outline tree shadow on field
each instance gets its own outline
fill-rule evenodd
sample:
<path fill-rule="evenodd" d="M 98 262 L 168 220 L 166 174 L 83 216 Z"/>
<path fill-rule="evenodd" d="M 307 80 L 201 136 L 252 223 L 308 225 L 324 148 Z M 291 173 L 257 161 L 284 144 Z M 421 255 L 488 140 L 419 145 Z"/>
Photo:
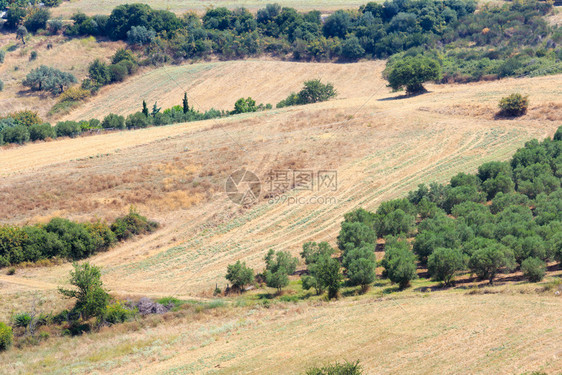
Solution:
<path fill-rule="evenodd" d="M 394 96 L 390 97 L 377 99 L 377 101 L 390 101 L 406 99 L 415 97 L 429 93 L 431 92 L 429 91 L 423 91 L 423 92 L 412 94 L 403 94 L 398 96 Z"/>
<path fill-rule="evenodd" d="M 382 290 L 382 293 L 385 294 L 390 294 L 401 291 L 400 287 L 398 285 L 396 286 L 388 287 Z"/>

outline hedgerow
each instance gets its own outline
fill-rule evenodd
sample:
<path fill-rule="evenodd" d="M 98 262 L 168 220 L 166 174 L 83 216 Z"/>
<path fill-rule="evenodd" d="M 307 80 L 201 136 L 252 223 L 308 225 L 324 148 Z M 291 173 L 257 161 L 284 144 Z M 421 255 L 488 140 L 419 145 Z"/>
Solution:
<path fill-rule="evenodd" d="M 79 223 L 61 218 L 54 218 L 44 225 L 36 225 L 19 227 L 11 225 L 0 225 L 0 268 L 25 262 L 36 262 L 44 259 L 57 258 L 64 258 L 72 260 L 84 259 L 98 252 L 108 250 L 119 240 L 125 240 L 137 235 L 152 232 L 158 227 L 158 223 L 149 220 L 132 209 L 128 214 L 115 220 L 111 226 L 101 220 L 91 223 Z"/>

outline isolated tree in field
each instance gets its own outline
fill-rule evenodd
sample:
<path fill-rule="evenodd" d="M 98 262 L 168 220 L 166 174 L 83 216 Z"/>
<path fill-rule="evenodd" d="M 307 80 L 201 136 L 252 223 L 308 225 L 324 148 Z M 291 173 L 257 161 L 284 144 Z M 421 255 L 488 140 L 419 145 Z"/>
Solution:
<path fill-rule="evenodd" d="M 323 84 L 319 79 L 315 79 L 304 82 L 304 86 L 302 90 L 298 93 L 299 100 L 299 104 L 306 104 L 320 102 L 329 100 L 331 98 L 336 96 L 336 92 L 333 85 L 331 83 Z"/>
<path fill-rule="evenodd" d="M 184 114 L 187 114 L 189 111 L 189 105 L 187 95 L 187 94 L 185 91 L 182 103 L 183 111 Z"/>
<path fill-rule="evenodd" d="M 480 278 L 489 280 L 491 285 L 497 273 L 503 268 L 510 270 L 515 266 L 515 259 L 512 250 L 498 243 L 496 244 L 491 244 L 481 249 L 476 250 L 472 255 L 469 261 L 469 268 Z"/>
<path fill-rule="evenodd" d="M 453 279 L 455 272 L 462 270 L 465 266 L 465 261 L 462 253 L 459 249 L 441 248 L 436 248 L 428 258 L 428 269 L 433 278 L 439 281 L 443 281 L 446 286 L 450 285 Z"/>
<path fill-rule="evenodd" d="M 406 88 L 406 93 L 409 95 L 425 92 L 425 88 L 423 87 L 423 83 L 429 81 L 440 79 L 441 69 L 440 64 L 435 60 L 425 57 L 415 56 L 417 57 L 406 57 L 394 63 L 391 67 L 390 73 L 388 75 L 389 86 L 394 90 L 398 90 L 404 87 Z"/>
<path fill-rule="evenodd" d="M 79 313 L 84 321 L 92 317 L 98 318 L 98 320 L 103 318 L 109 299 L 109 295 L 103 287 L 101 279 L 101 269 L 88 263 L 80 264 L 73 264 L 74 269 L 70 274 L 70 284 L 76 287 L 75 289 L 69 289 L 59 288 L 59 292 L 67 298 L 76 298 L 76 303 L 73 309 Z"/>
<path fill-rule="evenodd" d="M 31 90 L 38 91 L 48 91 L 55 95 L 63 92 L 65 88 L 77 82 L 76 77 L 72 74 L 60 71 L 60 70 L 43 65 L 38 68 L 34 69 L 28 74 L 23 82 L 23 85 L 31 88 Z"/>
<path fill-rule="evenodd" d="M 524 96 L 518 93 L 515 93 L 501 99 L 499 103 L 500 115 L 507 116 L 515 117 L 524 115 L 528 108 L 529 103 L 528 96 Z"/>
<path fill-rule="evenodd" d="M 250 268 L 246 266 L 245 262 L 238 261 L 234 264 L 228 265 L 227 270 L 226 279 L 232 283 L 233 287 L 241 291 L 247 285 L 253 283 L 254 279 L 254 271 Z"/>
<path fill-rule="evenodd" d="M 22 25 L 20 25 L 17 30 L 16 33 L 17 38 L 21 39 L 22 42 L 25 46 L 25 38 L 28 34 L 28 31 L 26 27 Z"/>

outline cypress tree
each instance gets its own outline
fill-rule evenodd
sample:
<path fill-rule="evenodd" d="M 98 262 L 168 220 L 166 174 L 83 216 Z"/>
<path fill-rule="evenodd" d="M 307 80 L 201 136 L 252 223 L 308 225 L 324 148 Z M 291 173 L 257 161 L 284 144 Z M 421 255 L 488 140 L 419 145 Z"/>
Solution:
<path fill-rule="evenodd" d="M 153 106 L 152 112 L 152 116 L 155 117 L 155 115 L 159 113 L 161 109 L 161 108 L 157 106 L 157 102 L 155 102 Z"/>
<path fill-rule="evenodd" d="M 185 115 L 189 110 L 189 107 L 188 102 L 187 93 L 184 92 L 183 105 L 183 111 Z"/>
<path fill-rule="evenodd" d="M 142 104 L 143 106 L 142 112 L 147 118 L 149 115 L 149 113 L 147 105 L 145 100 L 144 99 Z"/>

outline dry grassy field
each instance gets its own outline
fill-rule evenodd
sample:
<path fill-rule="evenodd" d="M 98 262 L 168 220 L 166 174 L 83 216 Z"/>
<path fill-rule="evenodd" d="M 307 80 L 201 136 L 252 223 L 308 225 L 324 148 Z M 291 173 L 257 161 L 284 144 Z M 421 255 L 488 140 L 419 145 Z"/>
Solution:
<path fill-rule="evenodd" d="M 110 58 L 117 49 L 125 45 L 121 42 L 98 42 L 93 38 L 73 39 L 69 40 L 61 36 L 34 36 L 27 41 L 25 46 L 20 42 L 16 40 L 14 33 L 0 35 L 0 48 L 6 49 L 10 46 L 17 46 L 17 50 L 6 53 L 5 63 L 0 64 L 0 78 L 4 83 L 4 88 L 0 93 L 0 116 L 16 111 L 26 109 L 32 109 L 38 112 L 43 118 L 56 102 L 56 97 L 46 93 L 33 92 L 22 86 L 22 82 L 30 71 L 42 65 L 52 66 L 74 75 L 79 82 L 87 76 L 88 65 L 96 58 Z M 38 56 L 36 60 L 30 60 L 31 51 L 37 52 Z M 72 56 L 80 56 L 80 58 L 72 58 Z M 47 48 L 50 43 L 53 48 Z"/>
<path fill-rule="evenodd" d="M 270 2 L 258 0 L 245 0 L 241 1 L 223 0 L 150 0 L 150 6 L 156 9 L 162 9 L 169 10 L 180 15 L 191 10 L 200 13 L 204 13 L 207 8 L 214 7 L 225 7 L 232 9 L 243 7 L 253 11 L 263 8 L 270 3 L 277 3 L 282 6 L 294 8 L 305 11 L 319 9 L 326 11 L 341 9 L 355 9 L 367 2 L 363 0 L 353 0 L 349 1 L 337 0 L 310 0 L 306 1 L 290 0 L 282 0 Z M 131 3 L 130 1 L 116 0 L 74 0 L 62 2 L 62 5 L 54 9 L 52 13 L 65 17 L 69 17 L 75 12 L 80 11 L 89 15 L 98 14 L 109 14 L 116 6 L 127 3 Z"/>
<path fill-rule="evenodd" d="M 338 99 L 363 97 L 369 95 L 385 84 L 380 77 L 385 63 L 381 61 L 362 62 L 354 64 L 304 63 L 262 60 L 237 61 L 200 63 L 158 68 L 130 78 L 125 84 L 111 85 L 102 89 L 98 95 L 66 117 L 74 120 L 88 118 L 101 118 L 109 112 L 125 115 L 141 110 L 143 99 L 151 106 L 156 100 L 159 106 L 166 108 L 181 104 L 184 92 L 187 92 L 190 104 L 199 110 L 217 109 L 232 110 L 238 98 L 251 96 L 258 103 L 270 103 L 275 107 L 276 103 L 285 98 L 292 92 L 299 92 L 304 81 L 318 78 L 325 82 L 332 82 L 338 89 Z"/>
<path fill-rule="evenodd" d="M 341 96 L 329 102 L 207 121 L 32 144 L 0 149 L 0 221 L 14 223 L 42 222 L 55 215 L 84 220 L 95 217 L 113 219 L 135 204 L 140 212 L 162 223 L 162 229 L 90 258 L 90 262 L 103 267 L 103 281 L 113 293 L 124 296 L 173 296 L 184 298 L 208 298 L 216 284 L 223 288 L 226 265 L 241 259 L 260 271 L 267 249 L 288 250 L 296 255 L 305 240 L 327 240 L 334 244 L 343 214 L 359 206 L 374 210 L 381 201 L 402 196 L 421 182 L 446 181 L 458 171 L 472 172 L 484 161 L 505 160 L 528 139 L 550 137 L 561 123 L 562 76 L 516 79 L 465 85 L 428 85 L 429 93 L 407 99 L 389 91 L 381 77 L 382 63 L 344 65 L 243 61 L 185 66 L 170 68 L 200 106 L 227 105 L 242 95 L 272 103 L 298 88 L 304 79 L 318 76 L 333 82 Z M 431 293 L 412 290 L 381 299 L 374 295 L 331 303 L 280 304 L 271 309 L 225 308 L 193 318 L 179 318 L 154 326 L 116 328 L 82 338 L 55 338 L 42 346 L 0 354 L 4 373 L 143 373 L 179 374 L 212 372 L 225 373 L 294 373 L 331 359 L 360 359 L 369 373 L 495 373 L 516 374 L 541 369 L 552 375 L 562 370 L 558 325 L 562 298 L 525 289 L 525 293 L 501 285 L 495 294 L 469 294 L 462 289 Z M 230 202 L 223 190 L 226 176 L 243 167 L 258 174 L 267 190 L 266 175 L 273 169 L 337 170 L 337 191 L 287 192 L 288 197 L 304 199 L 300 204 L 270 202 L 264 197 L 254 206 L 242 207 Z M 30 308 L 35 299 L 47 311 L 62 306 L 55 288 L 65 283 L 71 264 L 50 267 L 18 269 L 15 276 L 0 275 L 0 320 L 6 320 L 11 312 Z M 168 73 L 156 70 L 109 89 L 70 116 L 87 116 L 114 98 L 123 114 L 134 109 L 140 87 Z M 493 119 L 499 98 L 516 90 L 530 95 L 531 108 L 527 115 L 515 120 Z M 172 103 L 184 91 L 169 80 L 152 88 L 164 98 L 158 104 Z M 245 71 L 252 73 L 236 80 Z M 271 71 L 268 79 L 259 76 Z"/>

